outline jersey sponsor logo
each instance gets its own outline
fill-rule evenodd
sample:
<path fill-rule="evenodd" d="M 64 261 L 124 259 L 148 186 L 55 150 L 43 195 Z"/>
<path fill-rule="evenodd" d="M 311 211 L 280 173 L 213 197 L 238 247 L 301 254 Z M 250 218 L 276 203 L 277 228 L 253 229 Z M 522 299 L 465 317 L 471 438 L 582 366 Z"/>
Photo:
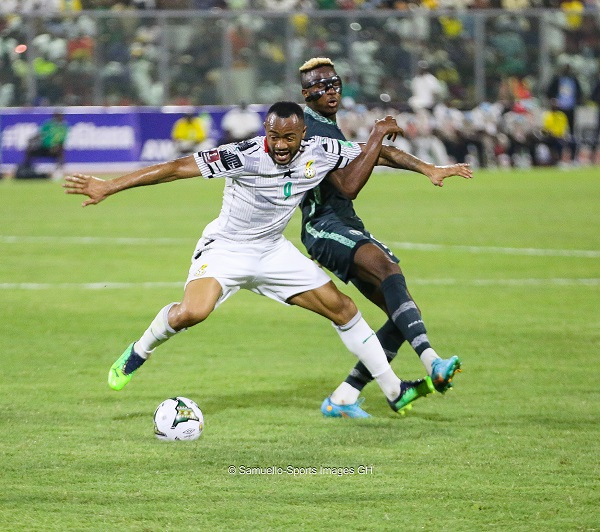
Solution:
<path fill-rule="evenodd" d="M 202 156 L 206 164 L 214 163 L 215 162 L 219 160 L 220 160 L 220 153 L 217 149 L 213 149 L 202 153 Z"/>
<path fill-rule="evenodd" d="M 228 170 L 242 167 L 243 164 L 239 156 L 232 152 L 228 150 L 223 150 L 219 152 L 222 163 L 226 170 Z"/>
<path fill-rule="evenodd" d="M 306 163 L 304 174 L 304 175 L 307 179 L 311 179 L 315 177 L 316 176 L 316 172 L 314 168 L 311 166 L 313 165 L 315 161 L 311 160 Z"/>

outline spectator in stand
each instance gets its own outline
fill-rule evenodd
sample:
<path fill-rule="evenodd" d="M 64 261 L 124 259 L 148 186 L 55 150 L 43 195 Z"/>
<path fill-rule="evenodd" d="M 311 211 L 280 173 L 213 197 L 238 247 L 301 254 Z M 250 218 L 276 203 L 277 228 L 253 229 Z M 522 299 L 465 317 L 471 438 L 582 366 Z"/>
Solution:
<path fill-rule="evenodd" d="M 68 126 L 61 111 L 56 111 L 52 117 L 42 123 L 37 134 L 30 139 L 26 149 L 24 161 L 21 166 L 26 168 L 30 168 L 34 157 L 47 157 L 56 160 L 56 168 L 52 175 L 52 180 L 58 180 L 63 177 L 64 157 L 64 144 L 66 140 L 68 131 Z"/>
<path fill-rule="evenodd" d="M 220 144 L 224 144 L 241 141 L 256 136 L 262 128 L 262 119 L 259 113 L 248 108 L 247 103 L 243 102 L 240 105 L 233 108 L 224 115 L 221 124 L 221 128 L 223 131 L 223 137 Z"/>
<path fill-rule="evenodd" d="M 429 66 L 426 61 L 419 61 L 418 66 L 418 74 L 412 79 L 411 84 L 412 95 L 408 102 L 414 111 L 421 109 L 431 111 L 437 102 L 443 98 L 445 91 L 443 84 L 430 72 Z"/>
<path fill-rule="evenodd" d="M 525 168 L 531 167 L 536 161 L 535 149 L 536 143 L 534 121 L 533 117 L 528 108 L 520 102 L 516 102 L 502 117 L 501 124 L 501 130 L 506 136 L 507 141 L 506 152 L 509 158 L 511 166 Z"/>
<path fill-rule="evenodd" d="M 591 97 L 591 101 L 595 103 L 597 108 L 597 122 L 593 138 L 593 144 L 592 146 L 591 161 L 593 165 L 596 161 L 597 163 L 598 149 L 600 142 L 600 73 L 598 73 L 596 83 L 592 91 Z"/>
<path fill-rule="evenodd" d="M 556 99 L 557 108 L 564 112 L 567 118 L 569 127 L 569 133 L 571 137 L 571 161 L 575 160 L 577 145 L 575 137 L 575 108 L 583 102 L 583 94 L 580 82 L 572 71 L 570 64 L 565 64 L 562 68 L 560 73 L 557 73 L 552 79 L 546 91 L 546 95 L 550 100 Z"/>
<path fill-rule="evenodd" d="M 436 165 L 444 166 L 450 164 L 449 157 L 444 144 L 438 137 L 433 134 L 435 123 L 433 115 L 425 109 L 421 109 L 416 111 L 412 118 L 411 122 L 413 122 L 416 135 L 412 140 L 416 157 L 425 160 L 431 161 Z"/>
<path fill-rule="evenodd" d="M 505 78 L 501 81 L 498 93 L 498 99 L 503 102 L 508 102 L 512 101 L 517 102 L 524 100 L 529 100 L 532 96 L 528 80 L 520 76 L 513 75 Z"/>
<path fill-rule="evenodd" d="M 443 143 L 449 156 L 457 163 L 465 163 L 469 154 L 467 141 L 462 134 L 462 129 L 465 122 L 464 114 L 456 107 L 449 103 L 441 103 L 436 105 L 434 110 L 435 126 L 434 133 Z"/>
<path fill-rule="evenodd" d="M 188 112 L 174 123 L 171 133 L 172 140 L 174 141 L 176 150 L 179 156 L 185 156 L 198 151 L 202 149 L 201 143 L 207 138 L 207 133 L 201 118 L 196 116 L 192 112 Z"/>
<path fill-rule="evenodd" d="M 552 157 L 553 164 L 561 164 L 564 149 L 569 142 L 573 142 L 572 137 L 569 132 L 568 118 L 565 112 L 560 109 L 556 99 L 551 99 L 551 109 L 543 113 L 542 120 L 543 121 L 541 135 L 541 141 L 549 147 Z"/>

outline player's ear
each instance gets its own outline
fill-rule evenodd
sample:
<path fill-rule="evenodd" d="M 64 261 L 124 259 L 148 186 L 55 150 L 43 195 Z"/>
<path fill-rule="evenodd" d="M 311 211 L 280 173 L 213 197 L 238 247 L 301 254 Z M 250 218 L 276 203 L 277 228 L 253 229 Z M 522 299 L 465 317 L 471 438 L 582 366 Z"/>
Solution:
<path fill-rule="evenodd" d="M 302 139 L 304 139 L 306 134 L 307 128 L 308 127 L 304 126 L 302 134 Z"/>
<path fill-rule="evenodd" d="M 301 93 L 302 93 L 303 98 L 306 100 L 307 96 L 308 98 L 309 91 L 306 89 L 302 89 Z"/>

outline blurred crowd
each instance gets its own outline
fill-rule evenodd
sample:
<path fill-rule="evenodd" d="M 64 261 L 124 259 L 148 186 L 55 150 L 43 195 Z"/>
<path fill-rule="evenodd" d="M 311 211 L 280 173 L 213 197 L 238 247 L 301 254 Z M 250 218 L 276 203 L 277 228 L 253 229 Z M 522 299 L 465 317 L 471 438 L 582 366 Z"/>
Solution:
<path fill-rule="evenodd" d="M 423 159 L 443 166 L 456 162 L 467 162 L 473 166 L 490 168 L 509 167 L 529 168 L 535 166 L 556 166 L 567 167 L 600 163 L 600 75 L 589 99 L 585 99 L 569 65 L 565 65 L 553 78 L 543 98 L 534 98 L 520 79 L 514 79 L 511 87 L 507 87 L 503 98 L 493 103 L 484 102 L 471 109 L 459 109 L 449 100 L 444 100 L 442 86 L 430 91 L 432 99 L 423 98 L 423 93 L 414 94 L 420 98 L 409 98 L 409 105 L 400 107 L 380 106 L 370 107 L 356 103 L 348 96 L 342 99 L 343 110 L 338 113 L 338 124 L 350 140 L 366 141 L 373 121 L 387 114 L 394 115 L 406 134 L 394 142 L 398 147 Z M 415 83 L 415 88 L 423 86 Z"/>
<path fill-rule="evenodd" d="M 370 109 L 377 105 L 391 106 L 404 114 L 407 129 L 416 139 L 439 131 L 452 115 L 471 142 L 440 138 L 449 157 L 476 155 L 481 165 L 497 164 L 526 150 L 533 164 L 547 152 L 565 159 L 577 140 L 576 158 L 592 132 L 597 108 L 584 105 L 600 103 L 594 96 L 600 73 L 600 0 L 423 0 L 419 2 L 376 0 L 114 0 L 1 0 L 0 5 L 0 106 L 141 105 L 218 105 L 245 102 L 264 104 L 277 100 L 299 98 L 298 66 L 311 56 L 331 57 L 344 81 L 344 96 L 359 108 Z M 577 86 L 573 109 L 560 108 L 573 132 L 567 146 L 535 141 L 535 150 L 531 146 L 555 97 L 550 90 L 556 75 L 568 63 Z M 308 9 L 347 9 L 362 8 L 361 17 L 315 11 L 308 15 Z M 194 9 L 193 15 L 178 14 L 158 18 L 152 9 Z M 511 140 L 507 130 L 528 127 L 528 142 Z M 378 9 L 396 8 L 398 16 L 383 16 Z M 499 11 L 472 12 L 478 8 L 503 8 Z M 583 118 L 573 127 L 576 107 Z M 428 62 L 427 73 L 419 68 L 419 61 Z M 262 9 L 264 13 L 240 11 L 249 8 Z M 497 120 L 495 131 L 490 131 L 492 119 Z M 477 137 L 486 130 L 483 141 Z M 551 9 L 523 10 L 530 7 Z"/>
<path fill-rule="evenodd" d="M 600 0 L 426 0 L 1 0 L 0 13 L 30 12 L 37 10 L 64 12 L 97 9 L 166 9 L 170 10 L 193 9 L 205 10 L 210 9 L 244 10 L 253 9 L 264 9 L 274 11 L 322 10 L 385 9 L 401 10 L 418 8 L 433 9 L 504 9 L 515 10 L 531 8 L 563 8 L 576 13 L 588 9 L 596 9 L 600 7 Z"/>
<path fill-rule="evenodd" d="M 160 20 L 149 11 L 129 11 L 127 16 L 111 12 L 40 17 L 11 13 L 0 17 L 0 106 L 39 105 L 210 105 L 246 102 L 263 103 L 288 97 L 297 79 L 297 67 L 310 56 L 331 57 L 347 82 L 343 91 L 358 102 L 367 103 L 387 98 L 397 102 L 411 97 L 410 81 L 416 74 L 417 60 L 427 60 L 436 76 L 445 84 L 450 97 L 464 107 L 497 99 L 509 78 L 524 78 L 535 95 L 542 92 L 557 64 L 571 63 L 585 94 L 590 95 L 600 64 L 600 11 L 573 15 L 563 9 L 531 13 L 518 11 L 493 12 L 476 19 L 469 10 L 454 13 L 404 12 L 397 17 L 363 16 L 359 19 L 298 13 L 288 15 L 245 13 L 226 17 L 210 12 L 189 17 L 174 15 Z M 83 5 L 75 0 L 69 5 Z"/>

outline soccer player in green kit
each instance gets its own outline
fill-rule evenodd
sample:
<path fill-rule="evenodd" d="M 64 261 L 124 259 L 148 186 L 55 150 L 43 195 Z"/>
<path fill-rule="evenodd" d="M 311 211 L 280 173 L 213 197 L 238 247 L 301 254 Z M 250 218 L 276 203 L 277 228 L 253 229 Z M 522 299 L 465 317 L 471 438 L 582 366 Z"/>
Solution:
<path fill-rule="evenodd" d="M 377 334 L 389 360 L 394 358 L 401 344 L 406 340 L 416 352 L 431 378 L 437 391 L 444 393 L 452 386 L 452 378 L 462 365 L 457 355 L 443 360 L 430 344 L 420 311 L 409 293 L 398 259 L 389 248 L 371 236 L 354 210 L 352 199 L 341 193 L 331 182 L 323 181 L 320 185 L 306 193 L 302 203 L 302 241 L 312 258 L 345 282 L 352 282 L 363 295 L 382 309 L 389 318 Z M 307 104 L 304 111 L 307 136 L 324 136 L 341 140 L 347 140 L 335 121 L 342 95 L 342 80 L 336 73 L 333 62 L 327 58 L 312 58 L 300 67 L 302 94 Z M 344 381 L 323 403 L 321 409 L 326 417 L 370 417 L 361 407 L 360 393 L 365 385 L 373 379 L 366 367 L 359 362 Z M 435 186 L 443 186 L 443 180 L 455 175 L 471 179 L 472 173 L 469 165 L 434 166 L 391 146 L 383 146 L 377 164 L 425 174 Z"/>

